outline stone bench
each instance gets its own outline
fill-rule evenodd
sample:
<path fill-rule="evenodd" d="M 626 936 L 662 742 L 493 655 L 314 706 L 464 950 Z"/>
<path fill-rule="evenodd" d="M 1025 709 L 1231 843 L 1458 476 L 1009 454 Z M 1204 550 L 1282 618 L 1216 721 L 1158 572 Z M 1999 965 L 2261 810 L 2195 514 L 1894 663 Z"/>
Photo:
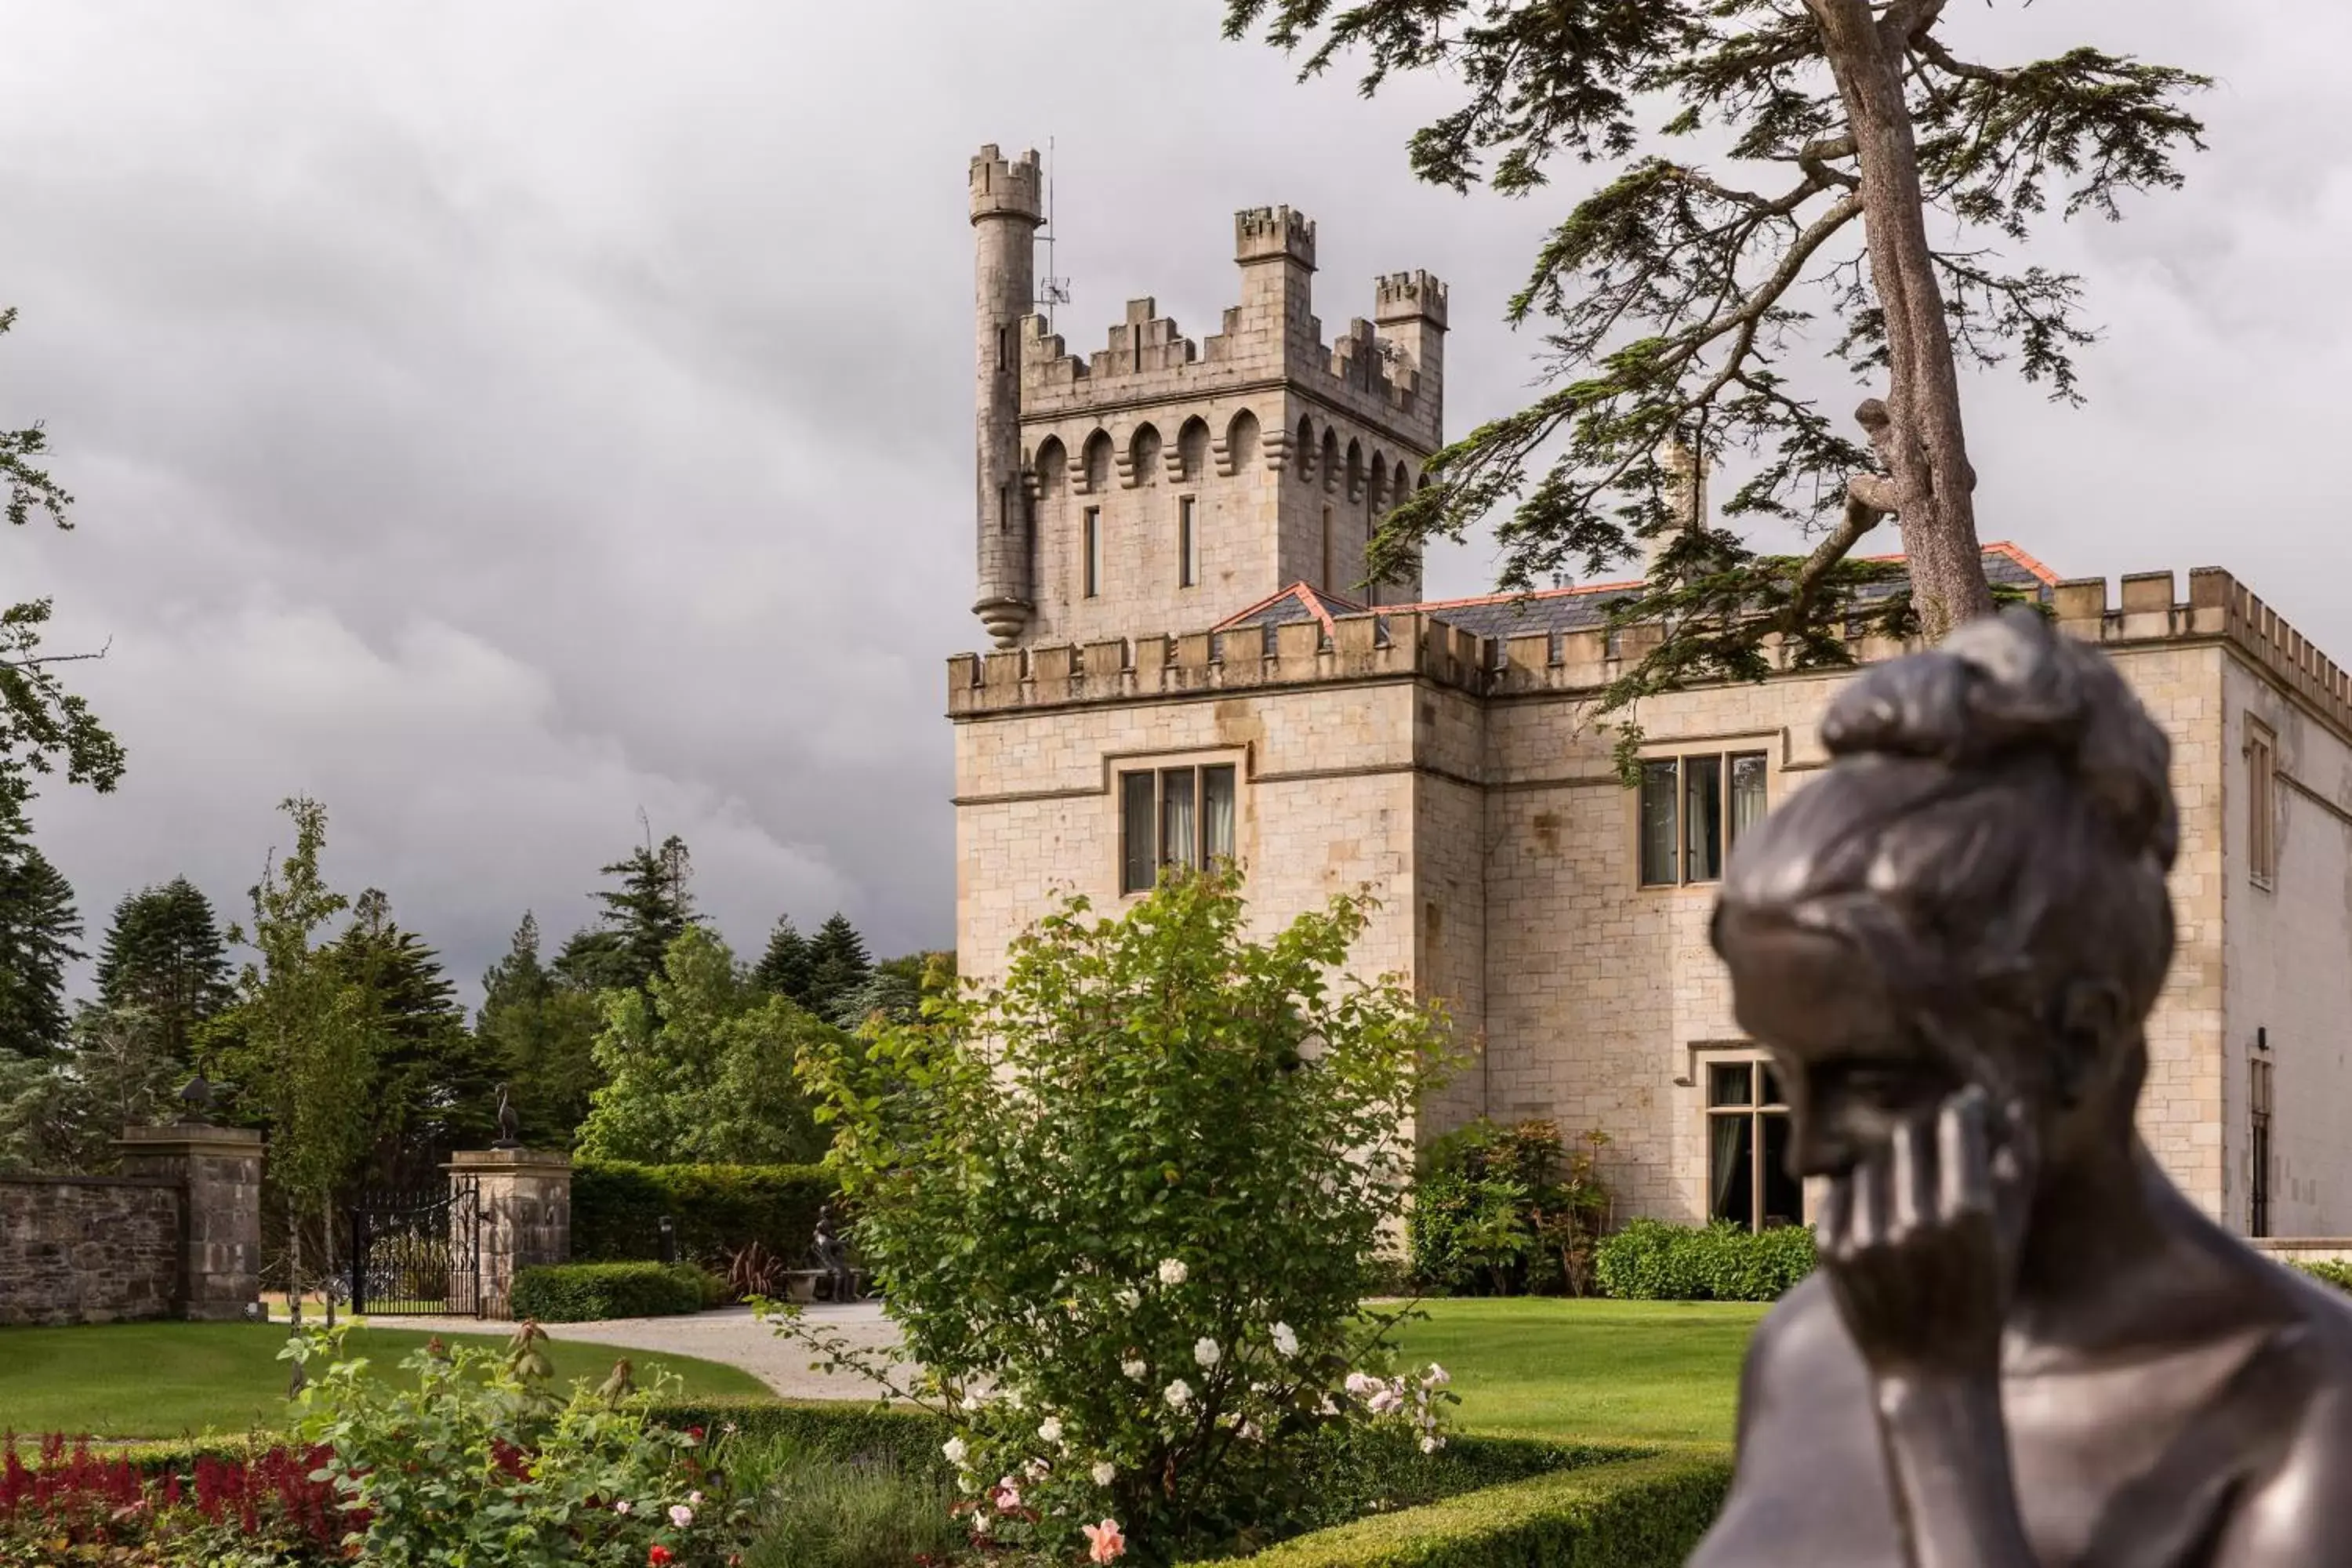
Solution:
<path fill-rule="evenodd" d="M 830 1270 L 808 1268 L 782 1271 L 781 1276 L 785 1285 L 785 1300 L 795 1302 L 813 1303 L 816 1299 L 816 1282 L 831 1278 Z M 868 1278 L 865 1270 L 852 1269 L 852 1289 L 862 1298 L 865 1293 Z"/>

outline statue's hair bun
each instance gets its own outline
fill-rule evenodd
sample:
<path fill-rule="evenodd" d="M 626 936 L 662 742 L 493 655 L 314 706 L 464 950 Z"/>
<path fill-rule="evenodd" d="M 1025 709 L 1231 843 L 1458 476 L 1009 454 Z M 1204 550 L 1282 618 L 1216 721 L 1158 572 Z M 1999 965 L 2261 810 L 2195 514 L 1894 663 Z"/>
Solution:
<path fill-rule="evenodd" d="M 1960 771 L 2045 758 L 2066 773 L 2128 848 L 2151 855 L 2168 868 L 2178 847 L 2178 821 L 2168 781 L 2169 742 L 2110 662 L 2090 647 L 2059 633 L 2032 606 L 1966 623 L 1935 650 L 1873 668 L 1853 679 L 1832 703 L 1820 732 L 1833 757 L 1890 756 L 1933 762 Z"/>

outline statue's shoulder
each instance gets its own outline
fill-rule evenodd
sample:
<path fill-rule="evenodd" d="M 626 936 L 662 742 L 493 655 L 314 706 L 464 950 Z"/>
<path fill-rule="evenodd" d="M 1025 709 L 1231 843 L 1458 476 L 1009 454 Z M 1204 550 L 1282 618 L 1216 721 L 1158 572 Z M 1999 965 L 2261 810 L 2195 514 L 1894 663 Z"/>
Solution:
<path fill-rule="evenodd" d="M 1769 1394 L 1793 1383 L 1811 1400 L 1825 1389 L 1851 1385 L 1853 1392 L 1867 1397 L 1867 1373 L 1828 1287 L 1827 1278 L 1818 1270 L 1784 1294 L 1759 1325 L 1750 1342 L 1743 1379 L 1743 1401 L 1757 1394 Z"/>
<path fill-rule="evenodd" d="M 1751 1338 L 1741 1381 L 1738 1446 L 1733 1485 L 1722 1514 L 1693 1563 L 1695 1568 L 1749 1568 L 1752 1564 L 1803 1562 L 1830 1568 L 1847 1563 L 1885 1563 L 1899 1551 L 1877 1438 L 1868 1374 L 1822 1275 L 1817 1273 L 1783 1296 Z"/>

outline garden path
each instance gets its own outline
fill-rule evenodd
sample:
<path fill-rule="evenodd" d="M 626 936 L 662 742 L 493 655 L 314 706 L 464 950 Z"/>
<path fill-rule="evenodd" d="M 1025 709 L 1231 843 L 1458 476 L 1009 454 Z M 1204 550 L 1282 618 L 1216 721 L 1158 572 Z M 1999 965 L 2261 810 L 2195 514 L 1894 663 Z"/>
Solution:
<path fill-rule="evenodd" d="M 831 1373 L 811 1370 L 814 1354 L 804 1344 L 781 1336 L 756 1320 L 748 1307 L 735 1307 L 680 1316 L 613 1320 L 545 1326 L 550 1338 L 693 1356 L 741 1368 L 784 1397 L 852 1400 L 875 1398 L 881 1391 L 870 1381 L 848 1370 Z M 884 1317 L 878 1302 L 843 1305 L 815 1304 L 804 1308 L 804 1321 L 823 1333 L 838 1335 L 864 1352 L 894 1352 L 899 1342 L 898 1330 Z M 503 1326 L 467 1318 L 383 1319 L 385 1325 L 446 1334 L 499 1333 Z"/>

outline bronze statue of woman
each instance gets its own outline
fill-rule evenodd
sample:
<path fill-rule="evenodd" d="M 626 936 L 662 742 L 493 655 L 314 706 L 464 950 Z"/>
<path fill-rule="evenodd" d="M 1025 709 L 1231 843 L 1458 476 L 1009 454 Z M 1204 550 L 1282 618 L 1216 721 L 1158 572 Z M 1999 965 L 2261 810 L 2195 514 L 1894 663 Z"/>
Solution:
<path fill-rule="evenodd" d="M 2106 659 L 2024 609 L 1964 626 L 1939 647 L 1864 671 L 1839 695 L 1822 728 L 1832 764 L 1741 841 L 1727 868 L 1713 928 L 1741 1027 L 1772 1054 L 1790 1103 L 1794 1173 L 1819 1180 L 1820 1268 L 1759 1327 L 1743 1373 L 1735 1479 L 1724 1512 L 1693 1560 L 1697 1568 L 2186 1568 L 2352 1563 L 2352 1301 L 2256 1254 L 2189 1203 L 2159 1169 L 2134 1129 L 2147 1055 L 2144 1029 L 2173 954 L 2173 918 L 2165 881 L 2179 837 L 2164 737 Z"/>

